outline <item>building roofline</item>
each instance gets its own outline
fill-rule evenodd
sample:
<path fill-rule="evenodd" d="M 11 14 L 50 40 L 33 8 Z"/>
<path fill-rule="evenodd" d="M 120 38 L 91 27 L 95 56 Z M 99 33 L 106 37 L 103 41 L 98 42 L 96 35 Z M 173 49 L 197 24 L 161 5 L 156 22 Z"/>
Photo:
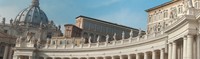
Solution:
<path fill-rule="evenodd" d="M 168 5 L 172 4 L 179 1 L 180 0 L 175 0 L 177 1 L 170 1 L 157 6 L 153 7 L 144 11 L 148 12 L 159 8 L 166 6 L 167 5 Z"/>
<path fill-rule="evenodd" d="M 0 38 L 8 38 L 9 39 L 16 40 L 17 38 L 6 33 L 0 32 Z"/>
<path fill-rule="evenodd" d="M 76 26 L 73 24 L 66 24 L 63 26 L 69 26 L 67 25 Z"/>
<path fill-rule="evenodd" d="M 119 26 L 124 27 L 129 29 L 138 30 L 140 29 L 137 29 L 126 26 L 114 23 L 113 23 L 106 21 L 101 20 L 89 17 L 81 15 L 77 17 L 76 18 L 76 19 L 80 17 L 86 18 L 98 21 L 110 24 Z"/>
<path fill-rule="evenodd" d="M 63 26 L 73 26 L 82 30 L 82 29 L 73 24 L 66 24 Z"/>

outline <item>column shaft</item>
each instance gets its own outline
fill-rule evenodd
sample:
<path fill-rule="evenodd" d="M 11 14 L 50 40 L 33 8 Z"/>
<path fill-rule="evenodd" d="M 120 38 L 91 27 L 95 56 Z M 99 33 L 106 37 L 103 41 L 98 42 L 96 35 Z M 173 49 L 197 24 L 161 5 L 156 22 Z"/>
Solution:
<path fill-rule="evenodd" d="M 13 51 L 12 47 L 10 46 L 9 50 L 9 54 L 8 59 L 12 59 Z"/>
<path fill-rule="evenodd" d="M 3 58 L 4 59 L 8 59 L 8 55 L 9 47 L 7 44 L 5 47 Z"/>
<path fill-rule="evenodd" d="M 172 47 L 172 59 L 176 59 L 176 54 L 177 56 L 176 51 L 177 53 L 176 46 L 176 42 L 173 42 Z"/>
<path fill-rule="evenodd" d="M 161 49 L 160 52 L 160 59 L 164 59 L 164 49 Z"/>
<path fill-rule="evenodd" d="M 30 56 L 29 55 L 29 59 L 32 59 L 34 57 Z"/>
<path fill-rule="evenodd" d="M 167 45 L 169 46 L 168 51 L 168 59 L 173 59 L 171 58 L 172 54 L 171 56 L 172 52 L 172 44 L 170 43 Z"/>
<path fill-rule="evenodd" d="M 136 59 L 140 59 L 140 55 L 138 54 L 136 54 Z"/>
<path fill-rule="evenodd" d="M 197 40 L 197 59 L 200 59 L 200 55 L 199 57 L 200 53 L 200 35 L 196 36 L 198 37 Z"/>
<path fill-rule="evenodd" d="M 144 59 L 148 59 L 148 55 L 145 51 L 144 55 Z"/>
<path fill-rule="evenodd" d="M 128 57 L 128 59 L 132 59 L 131 55 L 127 55 Z"/>
<path fill-rule="evenodd" d="M 112 59 L 115 59 L 114 55 L 113 57 L 112 55 Z"/>
<path fill-rule="evenodd" d="M 192 35 L 188 35 L 187 38 L 187 56 L 186 54 L 187 58 L 188 59 L 193 59 L 192 55 L 193 57 L 193 55 L 192 51 L 193 53 L 192 49 L 193 51 L 193 36 Z"/>
<path fill-rule="evenodd" d="M 123 56 L 121 54 L 120 59 L 123 59 Z"/>
<path fill-rule="evenodd" d="M 185 36 L 183 39 L 183 59 L 188 59 L 186 58 L 187 54 L 186 56 L 187 52 L 187 38 Z"/>
<path fill-rule="evenodd" d="M 115 59 L 114 55 L 113 57 L 112 55 L 112 59 Z"/>
<path fill-rule="evenodd" d="M 156 52 L 154 51 L 152 51 L 152 59 L 156 59 Z"/>

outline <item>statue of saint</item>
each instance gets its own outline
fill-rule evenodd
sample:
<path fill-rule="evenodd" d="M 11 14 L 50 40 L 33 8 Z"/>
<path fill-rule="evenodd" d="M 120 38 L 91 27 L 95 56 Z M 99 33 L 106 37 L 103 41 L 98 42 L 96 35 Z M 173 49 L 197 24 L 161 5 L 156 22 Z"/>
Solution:
<path fill-rule="evenodd" d="M 11 25 L 13 25 L 13 19 L 11 19 L 10 22 Z"/>
<path fill-rule="evenodd" d="M 44 27 L 43 26 L 43 22 L 40 22 L 40 28 Z"/>
<path fill-rule="evenodd" d="M 91 36 L 89 36 L 88 44 L 89 43 L 91 43 Z"/>
<path fill-rule="evenodd" d="M 23 37 L 21 35 L 18 39 L 17 37 L 16 44 L 20 44 L 22 41 Z"/>
<path fill-rule="evenodd" d="M 140 27 L 139 31 L 138 36 L 141 36 L 142 35 L 142 31 Z"/>
<path fill-rule="evenodd" d="M 192 0 L 187 0 L 187 1 L 188 6 L 187 4 L 188 8 L 193 8 L 193 4 Z"/>
<path fill-rule="evenodd" d="M 130 38 L 134 37 L 133 36 L 133 30 L 131 29 L 129 36 L 130 34 Z"/>
<path fill-rule="evenodd" d="M 100 41 L 100 36 L 98 35 L 97 40 L 98 44 Z"/>
<path fill-rule="evenodd" d="M 41 41 L 40 37 L 37 41 L 37 47 L 40 48 Z"/>
<path fill-rule="evenodd" d="M 109 35 L 106 35 L 106 41 L 107 43 L 109 39 Z"/>
<path fill-rule="evenodd" d="M 122 39 L 125 39 L 125 32 L 123 30 L 122 35 Z"/>
<path fill-rule="evenodd" d="M 116 42 L 116 33 L 114 33 L 113 38 Z"/>
<path fill-rule="evenodd" d="M 46 44 L 50 44 L 50 39 L 48 37 Z"/>
<path fill-rule="evenodd" d="M 2 24 L 5 25 L 5 18 L 2 19 Z"/>
<path fill-rule="evenodd" d="M 59 25 L 58 28 L 59 31 L 61 29 L 61 25 Z"/>

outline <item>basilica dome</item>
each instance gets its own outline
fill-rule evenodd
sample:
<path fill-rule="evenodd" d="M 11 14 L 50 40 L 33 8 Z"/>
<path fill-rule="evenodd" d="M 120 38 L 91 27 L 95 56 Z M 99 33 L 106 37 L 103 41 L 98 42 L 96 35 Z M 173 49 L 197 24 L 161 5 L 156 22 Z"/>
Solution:
<path fill-rule="evenodd" d="M 39 0 L 32 0 L 32 5 L 27 8 L 26 8 L 20 12 L 17 16 L 15 20 L 15 23 L 18 25 L 28 25 L 26 24 L 33 25 L 40 25 L 40 23 L 47 24 L 48 24 L 48 19 L 45 13 L 43 13 L 45 12 L 41 10 L 39 6 Z"/>

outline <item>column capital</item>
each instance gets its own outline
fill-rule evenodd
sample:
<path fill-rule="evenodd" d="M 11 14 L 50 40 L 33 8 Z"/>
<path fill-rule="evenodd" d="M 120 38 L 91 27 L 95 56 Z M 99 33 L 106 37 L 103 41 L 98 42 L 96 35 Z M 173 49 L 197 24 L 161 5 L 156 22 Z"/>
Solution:
<path fill-rule="evenodd" d="M 176 45 L 176 42 L 175 41 L 171 44 Z"/>
<path fill-rule="evenodd" d="M 187 38 L 193 38 L 195 36 L 193 35 L 187 35 Z"/>
<path fill-rule="evenodd" d="M 184 35 L 183 40 L 187 40 L 187 36 L 185 36 Z"/>
<path fill-rule="evenodd" d="M 161 48 L 160 51 L 164 51 L 165 49 L 166 48 Z"/>

